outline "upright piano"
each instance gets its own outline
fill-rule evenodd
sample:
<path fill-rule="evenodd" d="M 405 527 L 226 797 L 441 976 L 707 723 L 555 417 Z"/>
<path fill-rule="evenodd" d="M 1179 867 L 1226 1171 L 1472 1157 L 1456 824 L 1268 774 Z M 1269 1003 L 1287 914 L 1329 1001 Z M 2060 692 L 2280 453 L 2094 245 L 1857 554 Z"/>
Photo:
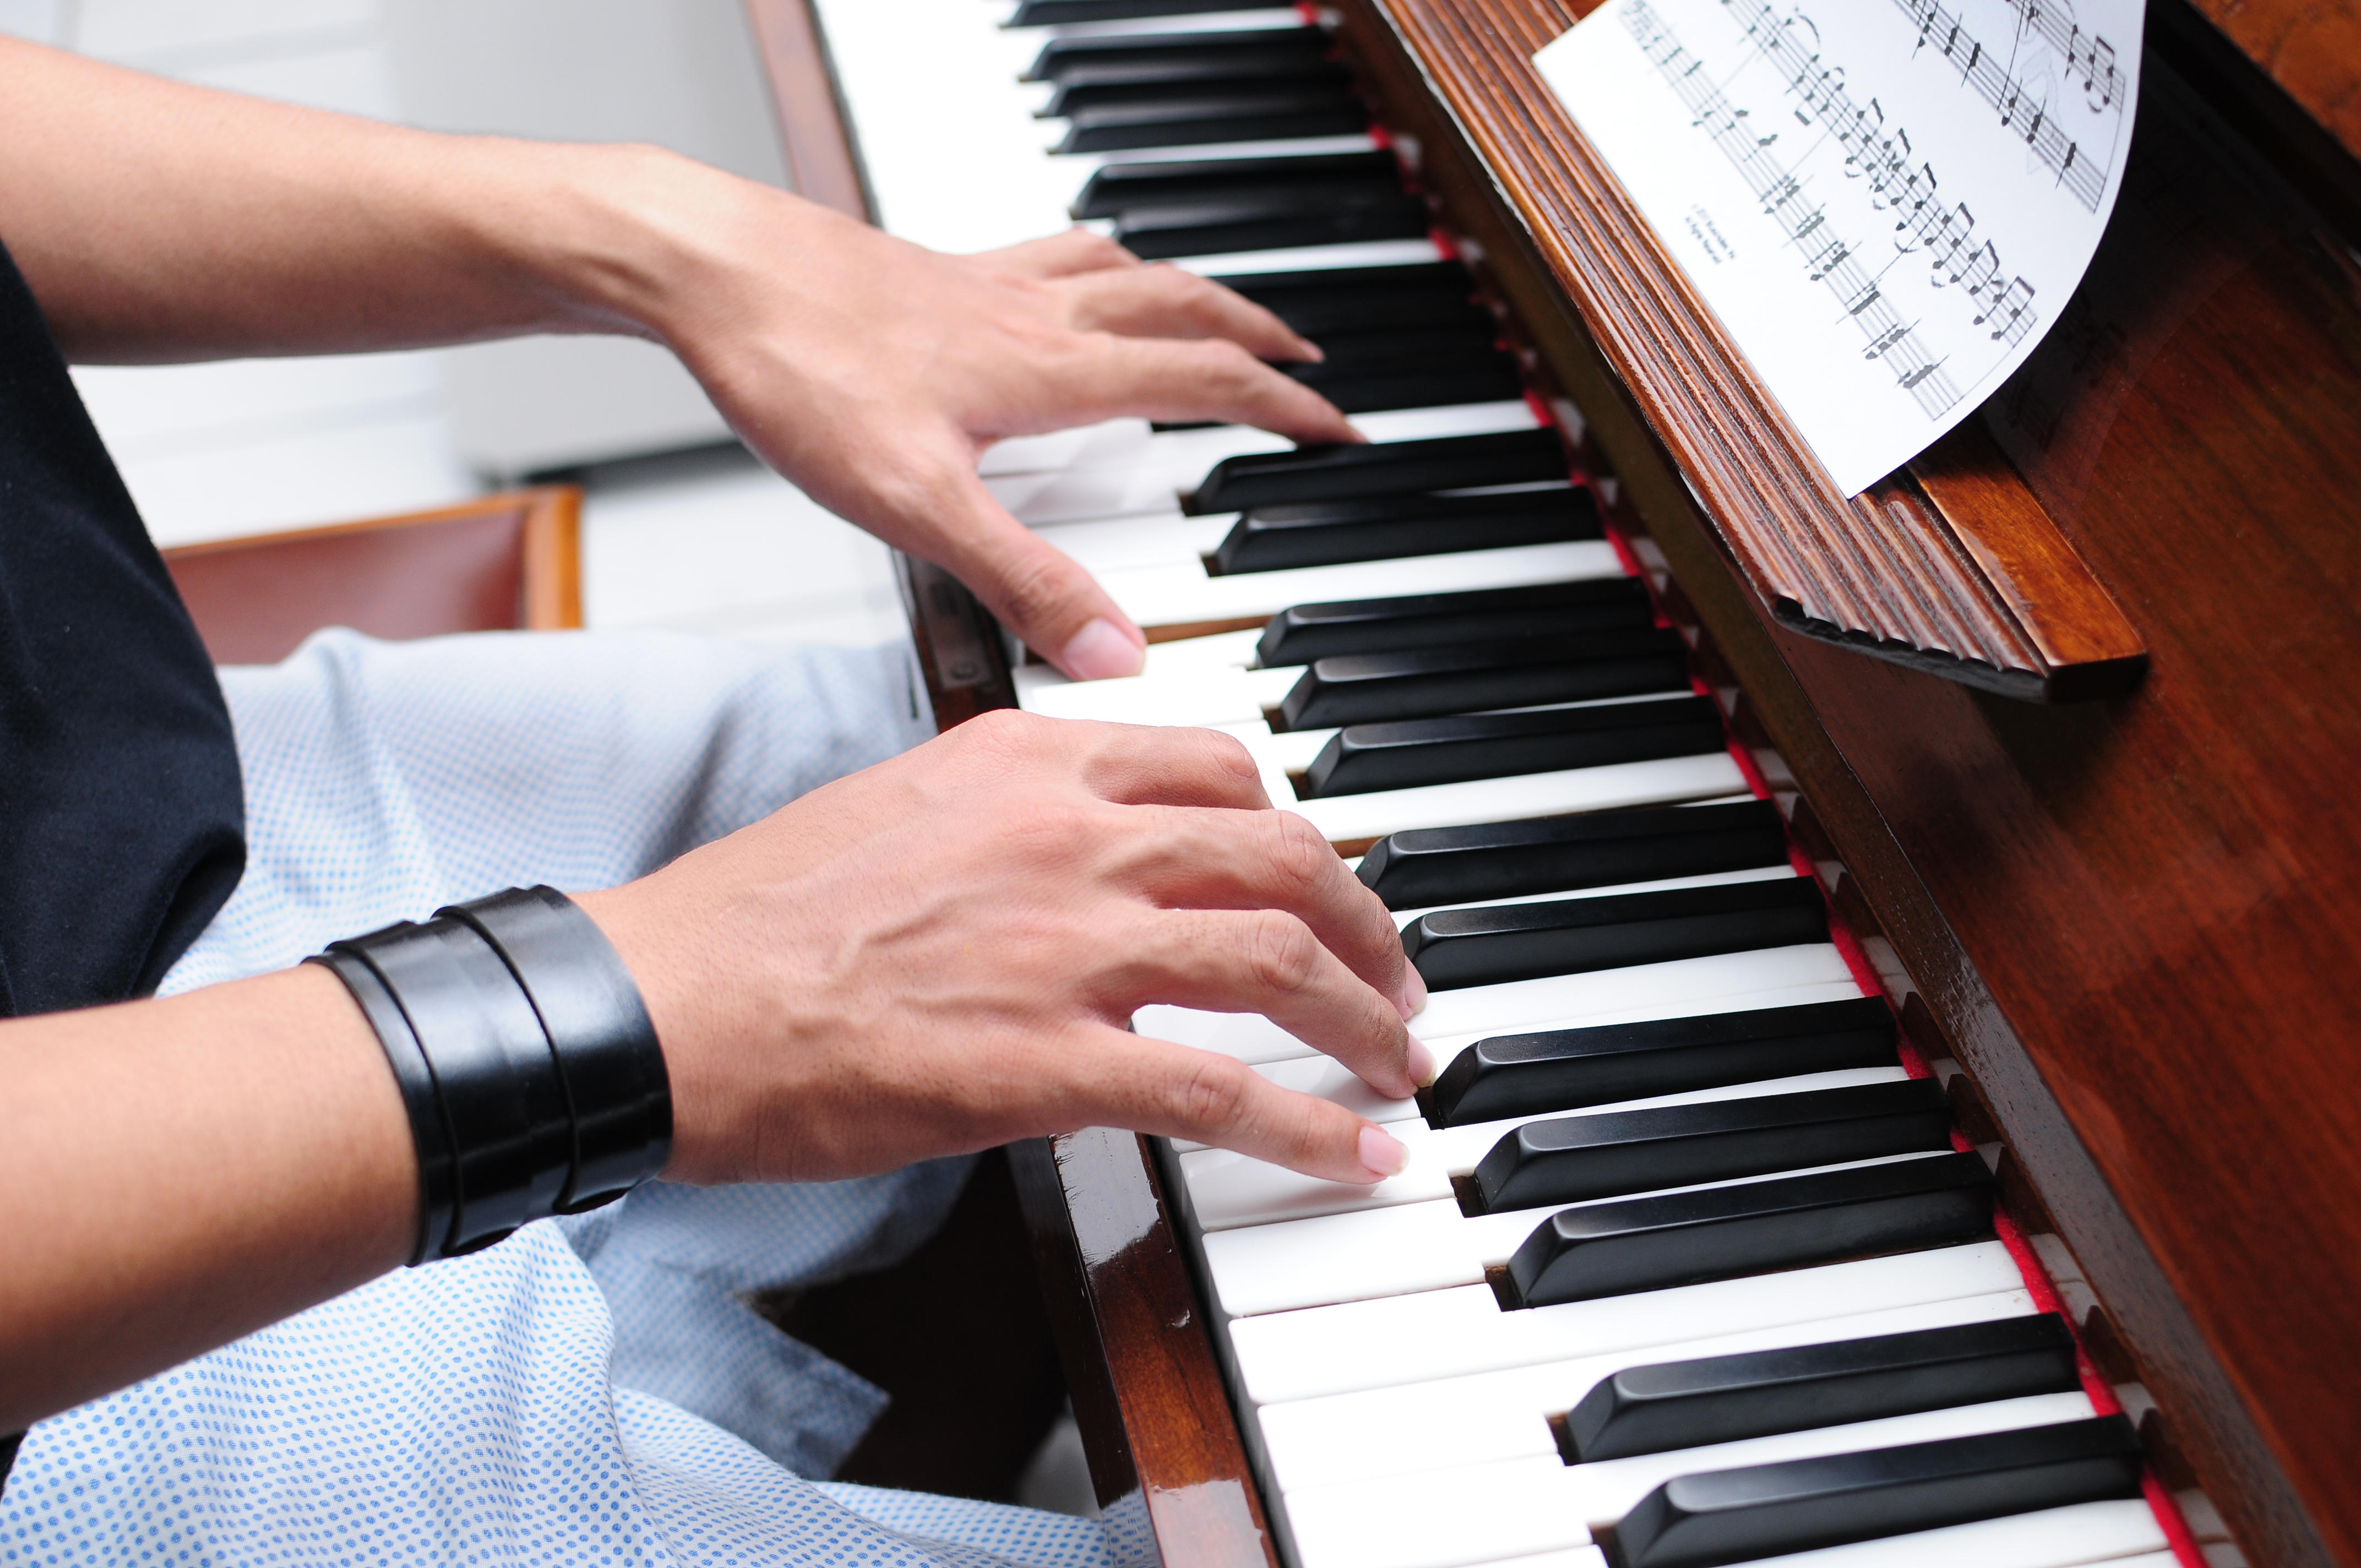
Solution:
<path fill-rule="evenodd" d="M 1158 1012 L 1139 1022 L 1384 1120 L 1413 1146 L 1412 1168 L 1372 1194 L 1306 1182 L 1217 1151 L 1086 1129 L 1014 1154 L 1093 1476 L 1119 1555 L 1170 1564 L 1577 1568 L 1602 1563 L 2361 1565 L 2361 23 L 2349 4 L 2150 0 L 2132 162 L 2098 257 L 2031 361 L 1956 433 L 1855 499 L 1836 492 L 1533 70 L 1532 56 L 1589 10 L 1581 0 L 1363 0 L 1264 9 L 1235 0 L 749 0 L 798 189 L 930 245 L 975 249 L 1082 219 L 1154 258 L 1226 278 L 1327 348 L 1307 378 L 1360 420 L 1371 447 L 1297 454 L 1257 432 L 1111 426 L 1003 444 L 984 463 L 1004 501 L 1095 570 L 1154 640 L 1142 678 L 1075 687 L 1020 654 L 947 575 L 905 562 L 914 632 L 945 726 L 993 707 L 1230 729 L 1400 915 L 1435 996 L 1419 1027 L 1450 1066 L 1419 1102 L 1382 1104 L 1262 1021 Z"/>

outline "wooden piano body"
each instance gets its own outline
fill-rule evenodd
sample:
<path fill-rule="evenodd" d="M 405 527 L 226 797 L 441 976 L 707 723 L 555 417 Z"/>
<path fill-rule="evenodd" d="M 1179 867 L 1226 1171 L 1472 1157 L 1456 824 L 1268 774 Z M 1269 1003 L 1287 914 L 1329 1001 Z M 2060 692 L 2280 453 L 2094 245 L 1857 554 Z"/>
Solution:
<path fill-rule="evenodd" d="M 2003 1191 L 2026 1228 L 2061 1235 L 2097 1299 L 2082 1332 L 2110 1381 L 2142 1386 L 2150 1459 L 2172 1486 L 2202 1486 L 2249 1563 L 2361 1565 L 2361 27 L 2348 6 L 2150 0 L 2144 97 L 2124 195 L 2088 279 L 2029 365 L 1958 434 L 1854 503 L 1835 496 L 1541 84 L 1529 59 L 1588 8 L 1556 0 L 1345 0 L 1334 18 L 1346 51 L 1438 214 L 1521 334 L 1537 385 L 1579 411 L 1579 453 L 1642 548 L 1709 681 L 1738 692 L 1735 721 L 1924 1052 L 1957 1060 L 1962 1123 L 2005 1146 Z M 1015 1152 L 1101 1500 L 1142 1517 L 1162 1562 L 1191 1567 L 1279 1560 L 1155 1159 L 1141 1139 L 1095 1129 Z M 830 113 L 825 49 L 802 0 L 751 0 L 801 189 L 859 210 L 854 144 Z M 944 723 L 1008 700 L 997 633 L 942 574 L 910 564 L 913 616 Z"/>

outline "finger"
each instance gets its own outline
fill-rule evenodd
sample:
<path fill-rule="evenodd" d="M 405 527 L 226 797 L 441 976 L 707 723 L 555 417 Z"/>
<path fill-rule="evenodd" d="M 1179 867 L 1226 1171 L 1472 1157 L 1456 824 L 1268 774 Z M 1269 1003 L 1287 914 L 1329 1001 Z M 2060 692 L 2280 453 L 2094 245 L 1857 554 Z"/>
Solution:
<path fill-rule="evenodd" d="M 1108 969 L 1097 984 L 1114 988 L 1107 999 L 1126 1013 L 1156 1003 L 1217 1012 L 1258 1014 L 1300 1040 L 1336 1059 L 1389 1098 L 1408 1098 L 1418 1089 L 1407 1027 L 1397 1008 L 1321 943 L 1305 921 L 1271 908 L 1238 911 L 1182 909 L 1147 912 L 1137 930 L 1104 948 Z"/>
<path fill-rule="evenodd" d="M 1079 276 L 1065 282 L 1060 291 L 1069 301 L 1070 321 L 1075 327 L 1129 335 L 1186 339 L 1226 338 L 1265 360 L 1320 361 L 1324 356 L 1317 345 L 1291 330 L 1276 314 L 1216 282 L 1165 264 Z"/>
<path fill-rule="evenodd" d="M 1182 1137 L 1264 1159 L 1318 1179 L 1367 1186 L 1400 1171 L 1409 1153 L 1396 1138 L 1332 1102 L 1279 1088 L 1236 1059 L 1107 1028 L 1072 1056 L 1076 1124 L 1115 1125 L 1157 1135 Z"/>
<path fill-rule="evenodd" d="M 1112 239 L 1078 225 L 1063 233 L 961 258 L 987 270 L 1043 281 L 1105 271 L 1139 269 L 1143 264 L 1129 251 Z"/>
<path fill-rule="evenodd" d="M 893 543 L 924 556 L 956 575 L 1011 631 L 1072 679 L 1084 680 L 1137 674 L 1145 659 L 1146 637 L 1086 569 L 1010 516 L 972 470 L 942 465 L 932 467 L 928 480 L 881 504 L 882 516 L 855 516 L 851 519 Z"/>
<path fill-rule="evenodd" d="M 1357 443 L 1363 439 L 1340 411 L 1322 396 L 1267 366 L 1236 344 L 1221 340 L 1188 342 L 1099 334 L 1089 339 L 1095 350 L 1080 356 L 1097 398 L 1114 411 L 1173 422 L 1205 421 L 1249 425 L 1279 433 L 1301 443 Z"/>
<path fill-rule="evenodd" d="M 1148 814 L 1135 873 L 1147 895 L 1167 908 L 1278 909 L 1304 921 L 1321 943 L 1357 976 L 1392 1002 L 1406 1020 L 1422 1000 L 1395 921 L 1381 901 L 1352 874 L 1344 860 L 1308 820 L 1290 811 L 1244 813 L 1169 808 Z M 1412 1076 L 1422 1077 L 1413 1051 Z"/>
<path fill-rule="evenodd" d="M 1205 729 L 1090 724 L 1077 739 L 1086 749 L 1080 766 L 1084 788 L 1113 805 L 1184 807 L 1230 815 L 1268 810 L 1270 803 L 1251 752 L 1234 736 Z M 1158 833 L 1156 814 L 1143 814 L 1131 828 L 1137 843 Z"/>

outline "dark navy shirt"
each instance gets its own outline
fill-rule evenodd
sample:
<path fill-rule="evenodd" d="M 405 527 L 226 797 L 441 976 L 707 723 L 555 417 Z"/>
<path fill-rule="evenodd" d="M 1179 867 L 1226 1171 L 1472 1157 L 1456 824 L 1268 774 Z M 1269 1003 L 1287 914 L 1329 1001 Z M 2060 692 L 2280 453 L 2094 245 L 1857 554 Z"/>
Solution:
<path fill-rule="evenodd" d="M 0 248 L 0 1015 L 25 1015 L 147 995 L 230 895 L 245 865 L 242 787 L 228 713 L 204 649 L 80 399 L 34 298 L 5 248 Z"/>

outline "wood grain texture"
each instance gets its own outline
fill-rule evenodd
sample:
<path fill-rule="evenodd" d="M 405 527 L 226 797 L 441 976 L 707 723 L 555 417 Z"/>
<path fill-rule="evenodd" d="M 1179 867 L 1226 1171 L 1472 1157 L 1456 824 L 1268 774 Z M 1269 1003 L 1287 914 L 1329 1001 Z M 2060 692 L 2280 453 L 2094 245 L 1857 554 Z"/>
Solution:
<path fill-rule="evenodd" d="M 574 629 L 582 626 L 579 560 L 579 489 L 553 486 L 503 493 L 434 511 L 185 546 L 162 553 L 183 599 L 216 663 L 263 663 L 281 660 L 315 630 L 341 624 L 379 638 L 399 640 L 478 630 Z"/>
<path fill-rule="evenodd" d="M 745 0 L 748 16 L 768 80 L 785 159 L 796 193 L 851 216 L 870 222 L 873 214 L 852 134 L 842 113 L 823 33 L 808 0 Z"/>
<path fill-rule="evenodd" d="M 2352 155 L 2361 158 L 2361 7 L 2352 0 L 2197 0 L 2197 8 Z"/>
<path fill-rule="evenodd" d="M 1145 1508 L 1156 1550 L 1168 1568 L 1278 1568 L 1278 1558 L 1198 1298 L 1175 1239 L 1160 1179 L 1138 1135 L 1099 1128 L 1011 1147 L 1020 1198 L 1046 1275 L 1072 1398 L 1103 1508 Z"/>
<path fill-rule="evenodd" d="M 1564 0 L 1404 0 L 1395 3 L 1347 5 L 1347 16 L 1383 15 L 1486 170 L 1500 181 L 1532 242 L 1546 255 L 1633 405 L 1696 487 L 1729 552 L 1775 614 L 1805 632 L 2024 698 L 2056 700 L 2060 672 L 2071 671 L 2065 692 L 2126 689 L 2142 669 L 2143 641 L 2027 495 L 2014 499 L 2003 548 L 1969 548 L 1905 472 L 1849 501 L 1840 495 L 1673 263 L 1530 63 L 1533 52 L 1574 24 L 1579 10 Z"/>
<path fill-rule="evenodd" d="M 1983 429 L 2030 497 L 2151 639 L 2155 672 L 2140 691 L 2107 703 L 2043 710 L 1996 700 L 1794 635 L 1746 585 L 1732 536 L 1701 514 L 1637 388 L 1620 377 L 1568 250 L 1532 225 L 1515 177 L 1492 181 L 1476 118 L 1436 50 L 1470 46 L 1415 0 L 1349 7 L 1389 112 L 1418 144 L 1434 188 L 1585 414 L 1597 459 L 1617 477 L 1927 1003 L 1949 1050 L 1973 1071 L 2019 1166 L 2081 1260 L 2185 1457 L 2257 1563 L 2361 1563 L 2361 1506 L 2349 1457 L 2361 1442 L 2361 1361 L 2346 1320 L 2361 1279 L 2361 1100 L 2346 1065 L 2361 1009 L 2341 979 L 2355 959 L 2361 839 L 2346 802 L 2361 750 L 2361 712 L 2339 672 L 2361 658 L 2361 292 L 2350 241 L 2277 183 L 2255 140 L 2180 87 L 2185 57 L 2156 52 L 2125 200 L 2085 287 L 2030 366 L 1982 413 Z M 1936 455 L 1916 479 L 1972 533 L 2004 524 L 1988 450 Z M 1522 48 L 1563 23 L 1561 8 L 1535 1 L 1503 47 Z M 1448 8 L 1497 27 L 1502 5 Z"/>

